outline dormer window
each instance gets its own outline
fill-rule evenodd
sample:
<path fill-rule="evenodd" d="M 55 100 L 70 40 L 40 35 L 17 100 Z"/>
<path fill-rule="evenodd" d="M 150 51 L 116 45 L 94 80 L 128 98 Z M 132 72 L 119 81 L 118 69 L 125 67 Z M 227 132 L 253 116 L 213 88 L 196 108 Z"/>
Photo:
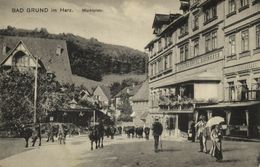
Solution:
<path fill-rule="evenodd" d="M 60 46 L 57 46 L 56 51 L 56 56 L 60 56 L 62 54 L 63 50 L 64 49 Z"/>

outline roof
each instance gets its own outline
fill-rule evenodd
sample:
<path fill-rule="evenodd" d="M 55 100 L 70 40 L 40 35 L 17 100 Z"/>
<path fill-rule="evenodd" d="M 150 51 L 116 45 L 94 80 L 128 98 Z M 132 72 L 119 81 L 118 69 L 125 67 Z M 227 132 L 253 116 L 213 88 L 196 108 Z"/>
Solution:
<path fill-rule="evenodd" d="M 143 101 L 148 101 L 149 99 L 149 91 L 148 80 L 146 80 L 146 81 L 142 83 L 142 85 L 135 95 L 132 97 L 132 101 L 134 102 Z"/>
<path fill-rule="evenodd" d="M 98 82 L 93 80 L 87 79 L 87 78 L 75 75 L 72 75 L 72 79 L 74 84 L 78 86 L 82 85 L 87 88 L 87 91 L 91 94 L 93 94 L 93 89 L 91 88 L 96 88 L 97 86 L 101 84 L 101 82 Z"/>
<path fill-rule="evenodd" d="M 140 88 L 142 85 L 137 85 L 133 86 L 130 86 L 126 87 L 123 89 L 118 93 L 113 97 L 120 97 L 124 94 L 128 94 L 130 96 L 134 96 Z M 129 94 L 127 90 L 129 89 Z"/>
<path fill-rule="evenodd" d="M 32 55 L 34 57 L 38 57 L 41 62 L 46 70 L 54 72 L 55 75 L 57 80 L 64 83 L 68 82 L 71 83 L 72 81 L 72 74 L 69 60 L 67 48 L 66 41 L 62 40 L 51 39 L 39 38 L 26 37 L 10 36 L 4 36 L 0 35 L 0 62 L 1 62 L 8 57 L 8 53 L 16 47 L 19 42 L 22 42 Z M 57 47 L 61 47 L 63 49 L 62 54 L 58 56 L 56 55 L 56 51 Z M 9 52 L 5 55 L 4 56 L 2 51 L 4 44 L 9 50 L 10 48 Z"/>
<path fill-rule="evenodd" d="M 250 101 L 246 102 L 241 102 L 225 103 L 218 103 L 220 104 L 206 106 L 198 107 L 200 109 L 207 109 L 222 108 L 229 108 L 240 107 L 244 107 L 256 105 L 260 104 L 260 101 Z"/>
<path fill-rule="evenodd" d="M 155 14 L 155 15 L 152 27 L 153 28 L 159 24 L 168 23 L 170 20 L 170 15 L 168 14 Z"/>
<path fill-rule="evenodd" d="M 102 90 L 104 93 L 108 98 L 109 100 L 111 97 L 110 88 L 108 86 L 100 85 L 99 86 Z"/>

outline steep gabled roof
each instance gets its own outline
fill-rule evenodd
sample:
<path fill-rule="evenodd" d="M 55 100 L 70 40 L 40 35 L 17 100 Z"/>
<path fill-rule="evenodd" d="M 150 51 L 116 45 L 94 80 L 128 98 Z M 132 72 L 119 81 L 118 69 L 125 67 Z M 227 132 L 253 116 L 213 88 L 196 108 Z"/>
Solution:
<path fill-rule="evenodd" d="M 130 96 L 134 96 L 140 88 L 142 86 L 140 85 L 136 85 L 134 86 L 130 86 L 126 87 L 120 91 L 120 92 L 115 95 L 114 97 L 120 97 L 124 94 L 126 94 L 126 93 Z M 128 88 L 129 89 L 129 93 L 127 93 Z"/>
<path fill-rule="evenodd" d="M 15 48 L 18 43 L 21 42 L 23 43 L 32 55 L 34 57 L 38 57 L 41 62 L 44 66 L 44 68 L 48 71 L 54 72 L 55 75 L 57 80 L 61 82 L 66 83 L 66 82 L 71 83 L 72 81 L 72 74 L 68 55 L 66 41 L 62 40 L 50 39 L 38 38 L 26 37 L 8 36 L 4 36 L 0 35 L 0 62 L 2 62 L 8 55 L 13 48 Z M 63 48 L 62 49 L 62 53 L 58 56 L 56 55 L 56 51 L 57 47 Z M 7 54 L 3 55 L 3 47 L 6 46 L 7 50 Z"/>
<path fill-rule="evenodd" d="M 99 87 L 101 88 L 104 93 L 108 98 L 109 100 L 111 97 L 110 88 L 108 86 L 100 85 Z"/>
<path fill-rule="evenodd" d="M 148 101 L 149 95 L 149 93 L 148 80 L 147 80 L 143 82 L 141 87 L 133 97 L 132 100 L 133 102 Z"/>

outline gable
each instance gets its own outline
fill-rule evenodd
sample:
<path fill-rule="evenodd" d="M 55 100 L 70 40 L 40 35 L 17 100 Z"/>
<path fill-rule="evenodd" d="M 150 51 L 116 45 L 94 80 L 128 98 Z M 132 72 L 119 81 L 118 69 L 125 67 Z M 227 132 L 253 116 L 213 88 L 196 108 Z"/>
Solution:
<path fill-rule="evenodd" d="M 95 96 L 100 96 L 100 99 L 103 100 L 107 100 L 108 102 L 109 98 L 110 97 L 107 97 L 105 93 L 99 85 L 95 90 L 93 94 Z"/>
<path fill-rule="evenodd" d="M 72 83 L 72 73 L 69 60 L 66 41 L 62 40 L 50 39 L 38 38 L 26 37 L 8 36 L 4 36 L 0 35 L 0 62 L 3 62 L 15 49 L 22 50 L 28 55 L 30 55 L 33 57 L 38 57 L 40 62 L 42 63 L 44 70 L 45 69 L 54 73 L 56 77 L 55 79 L 60 82 L 63 83 Z M 2 51 L 4 50 L 4 46 L 5 47 L 12 49 L 5 54 Z M 19 45 L 18 49 L 17 47 L 19 42 L 23 42 L 23 45 Z M 57 54 L 57 51 L 61 51 L 60 54 Z"/>
<path fill-rule="evenodd" d="M 13 59 L 16 59 L 16 61 L 23 59 L 27 61 L 27 67 L 36 67 L 36 64 L 35 59 L 30 53 L 23 42 L 21 40 L 14 49 L 9 52 L 6 58 L 2 61 L 0 65 L 8 66 L 12 66 L 13 64 Z M 38 67 L 40 67 L 40 64 L 38 64 Z"/>

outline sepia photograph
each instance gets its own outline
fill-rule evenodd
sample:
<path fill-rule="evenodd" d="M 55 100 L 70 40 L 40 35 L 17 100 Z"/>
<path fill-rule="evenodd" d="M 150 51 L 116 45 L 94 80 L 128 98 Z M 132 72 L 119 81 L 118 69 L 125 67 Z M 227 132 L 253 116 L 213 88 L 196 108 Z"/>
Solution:
<path fill-rule="evenodd" d="M 260 167 L 260 0 L 0 0 L 0 167 Z"/>

